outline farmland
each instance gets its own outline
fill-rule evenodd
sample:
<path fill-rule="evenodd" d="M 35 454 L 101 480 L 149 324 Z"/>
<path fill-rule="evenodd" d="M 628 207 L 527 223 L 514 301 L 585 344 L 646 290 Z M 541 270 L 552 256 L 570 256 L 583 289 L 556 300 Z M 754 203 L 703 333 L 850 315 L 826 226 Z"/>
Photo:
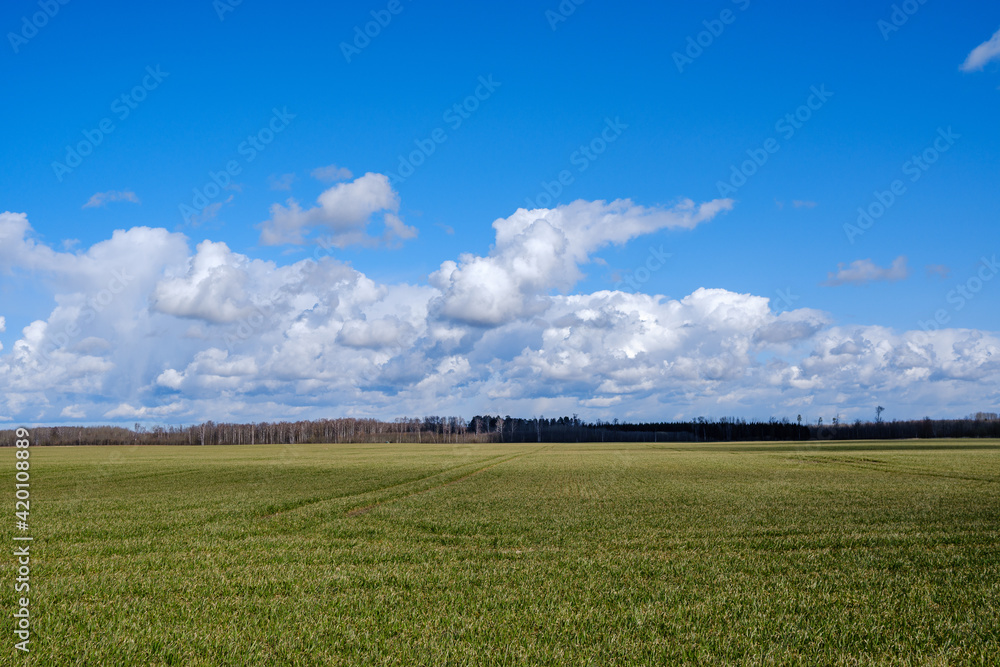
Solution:
<path fill-rule="evenodd" d="M 112 664 L 238 665 L 252 664 L 601 665 L 659 664 L 989 664 L 1000 654 L 1000 442 L 989 440 L 828 443 L 412 444 L 165 447 L 37 447 L 32 449 L 32 653 L 18 663 L 43 665 Z M 13 558 L 6 549 L 2 608 L 14 609 Z M 4 448 L 0 465 L 13 478 L 14 452 Z M 13 518 L 0 527 L 3 543 L 13 545 Z"/>

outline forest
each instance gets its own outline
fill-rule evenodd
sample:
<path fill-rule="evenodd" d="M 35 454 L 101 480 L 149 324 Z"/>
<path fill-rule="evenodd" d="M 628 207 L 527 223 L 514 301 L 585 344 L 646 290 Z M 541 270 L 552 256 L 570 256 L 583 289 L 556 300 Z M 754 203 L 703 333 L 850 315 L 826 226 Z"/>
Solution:
<path fill-rule="evenodd" d="M 582 442 L 722 442 L 745 441 L 870 440 L 929 438 L 1000 438 L 1000 414 L 979 412 L 962 419 L 945 420 L 925 418 L 921 420 L 883 421 L 879 410 L 874 421 L 842 423 L 835 419 L 829 424 L 772 419 L 765 422 L 733 418 L 711 420 L 700 418 L 686 422 L 655 422 L 585 421 L 576 416 L 524 418 L 484 415 L 471 418 L 431 416 L 384 421 L 373 419 L 344 418 L 289 422 L 229 423 L 205 422 L 197 425 L 155 426 L 52 426 L 31 428 L 32 445 L 65 446 L 82 445 L 219 445 L 382 442 L 393 443 Z M 0 431 L 0 446 L 14 446 L 15 429 Z"/>

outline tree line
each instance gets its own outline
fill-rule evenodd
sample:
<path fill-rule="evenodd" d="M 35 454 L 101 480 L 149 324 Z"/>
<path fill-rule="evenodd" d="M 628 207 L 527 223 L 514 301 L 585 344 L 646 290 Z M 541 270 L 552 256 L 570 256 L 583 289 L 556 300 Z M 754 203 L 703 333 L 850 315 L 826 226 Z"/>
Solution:
<path fill-rule="evenodd" d="M 847 440 L 931 438 L 1000 438 L 1000 417 L 995 413 L 977 413 L 964 419 L 950 420 L 864 421 L 812 425 L 786 420 L 751 421 L 735 418 L 723 418 L 714 421 L 701 418 L 685 422 L 655 422 L 583 421 L 577 415 L 554 418 L 519 418 L 508 416 L 477 415 L 468 421 L 461 417 L 399 418 L 393 421 L 347 418 L 289 422 L 225 423 L 208 422 L 187 426 L 65 426 L 31 428 L 32 445 L 226 445 L 383 442 L 392 443 L 593 442 L 701 442 Z M 0 446 L 14 446 L 15 430 L 1 430 Z"/>

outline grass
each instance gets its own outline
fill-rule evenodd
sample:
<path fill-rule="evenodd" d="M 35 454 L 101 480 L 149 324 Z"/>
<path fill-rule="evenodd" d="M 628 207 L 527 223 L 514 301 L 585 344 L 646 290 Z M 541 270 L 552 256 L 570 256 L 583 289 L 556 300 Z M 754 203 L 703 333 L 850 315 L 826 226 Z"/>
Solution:
<path fill-rule="evenodd" d="M 998 664 L 1000 647 L 1000 441 L 919 441 L 885 443 L 449 445 L 327 445 L 170 448 L 36 448 L 32 450 L 32 654 L 15 662 L 42 665 L 326 665 L 922 664 Z M 13 559 L 5 549 L 1 608 L 14 610 Z M 13 511 L 13 450 L 0 455 Z M 0 540 L 13 545 L 13 516 L 0 527 Z"/>

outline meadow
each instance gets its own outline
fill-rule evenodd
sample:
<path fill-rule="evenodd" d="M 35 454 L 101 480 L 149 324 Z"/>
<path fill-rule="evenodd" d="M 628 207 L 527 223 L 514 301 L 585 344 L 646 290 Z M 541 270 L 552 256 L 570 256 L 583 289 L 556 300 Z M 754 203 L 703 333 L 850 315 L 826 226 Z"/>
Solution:
<path fill-rule="evenodd" d="M 1000 440 L 849 442 L 845 443 L 325 445 L 190 447 L 32 447 L 32 651 L 14 657 L 12 624 L 7 621 L 3 664 L 74 665 L 569 665 L 725 664 L 934 665 L 997 664 L 1000 659 Z M 9 519 L 0 525 L 0 540 L 13 545 L 14 451 L 0 450 L 0 470 L 9 471 Z M 4 548 L 0 605 L 13 611 L 15 558 Z"/>

